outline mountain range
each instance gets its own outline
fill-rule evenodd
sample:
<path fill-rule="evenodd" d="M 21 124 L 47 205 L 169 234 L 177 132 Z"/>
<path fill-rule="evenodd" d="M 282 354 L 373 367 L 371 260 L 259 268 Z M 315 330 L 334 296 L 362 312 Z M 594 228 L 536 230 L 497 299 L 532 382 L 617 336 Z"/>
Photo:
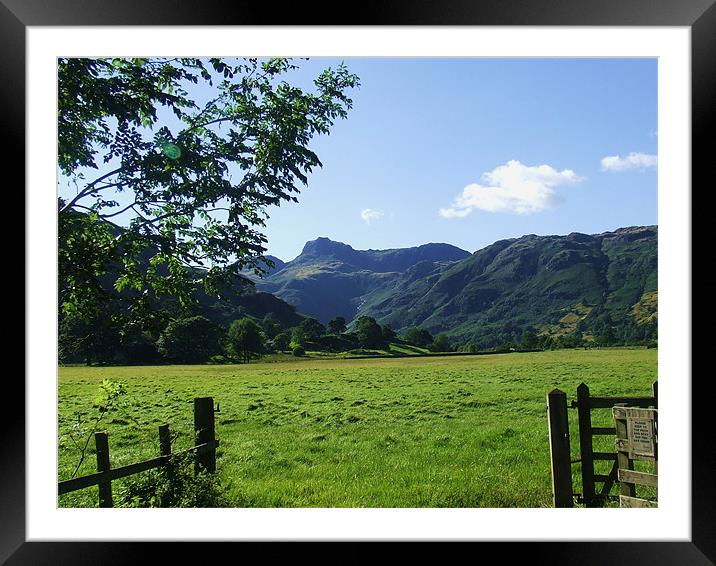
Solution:
<path fill-rule="evenodd" d="M 655 337 L 657 317 L 657 255 L 658 227 L 640 225 L 594 235 L 575 233 L 564 236 L 544 236 L 530 235 L 498 241 L 472 253 L 446 243 L 432 243 L 410 248 L 379 250 L 357 250 L 346 244 L 322 237 L 306 243 L 300 255 L 288 263 L 268 255 L 273 264 L 262 278 L 252 277 L 259 291 L 270 293 L 295 307 L 298 313 L 314 317 L 324 323 L 340 315 L 350 322 L 363 315 L 370 316 L 399 332 L 417 325 L 435 334 L 445 333 L 457 342 L 489 346 L 517 339 L 527 330 L 557 336 L 580 332 L 589 336 L 612 330 L 623 339 Z"/>
<path fill-rule="evenodd" d="M 268 276 L 256 282 L 259 289 L 273 294 L 296 307 L 298 311 L 316 318 L 325 324 L 335 316 L 343 316 L 349 321 L 354 319 L 362 309 L 364 303 L 375 291 L 392 285 L 418 266 L 428 267 L 433 271 L 470 256 L 468 252 L 447 244 L 427 244 L 413 248 L 380 250 L 355 250 L 349 245 L 323 237 L 306 243 L 299 257 L 287 263 L 275 263 L 276 267 Z"/>

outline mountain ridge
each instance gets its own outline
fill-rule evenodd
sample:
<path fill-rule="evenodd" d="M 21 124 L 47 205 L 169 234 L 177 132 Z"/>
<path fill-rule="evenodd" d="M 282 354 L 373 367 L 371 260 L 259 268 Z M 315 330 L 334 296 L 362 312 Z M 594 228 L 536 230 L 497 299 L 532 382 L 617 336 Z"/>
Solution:
<path fill-rule="evenodd" d="M 469 257 L 470 253 L 450 244 L 433 243 L 407 248 L 397 248 L 382 250 L 356 250 L 352 246 L 323 237 L 305 243 L 301 254 L 289 262 L 284 263 L 281 269 L 261 278 L 253 278 L 258 288 L 276 295 L 285 301 L 296 306 L 298 311 L 315 317 L 325 324 L 336 316 L 343 316 L 348 320 L 353 319 L 360 307 L 361 297 L 395 279 L 402 273 L 419 263 L 445 264 Z"/>
<path fill-rule="evenodd" d="M 259 289 L 272 293 L 296 307 L 297 311 L 325 322 L 339 315 L 350 321 L 362 315 L 371 316 L 399 331 L 418 325 L 434 333 L 448 333 L 454 340 L 488 345 L 517 339 L 526 330 L 559 335 L 570 332 L 601 333 L 608 327 L 643 337 L 656 334 L 657 253 L 658 225 L 624 227 L 596 234 L 573 232 L 567 235 L 528 235 L 499 240 L 472 253 L 448 244 L 434 244 L 386 250 L 355 250 L 350 245 L 320 237 L 305 244 L 303 253 L 276 272 L 256 282 Z"/>

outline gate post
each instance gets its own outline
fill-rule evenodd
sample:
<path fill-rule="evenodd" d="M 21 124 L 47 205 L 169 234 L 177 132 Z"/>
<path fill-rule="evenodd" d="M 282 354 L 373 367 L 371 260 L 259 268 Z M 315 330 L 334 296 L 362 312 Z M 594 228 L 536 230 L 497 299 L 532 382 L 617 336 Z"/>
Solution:
<path fill-rule="evenodd" d="M 553 504 L 557 508 L 573 507 L 573 498 L 571 468 L 570 443 L 566 394 L 559 389 L 555 389 L 547 394 L 549 435 L 550 439 L 550 449 L 552 476 Z"/>
<path fill-rule="evenodd" d="M 577 389 L 577 402 L 579 426 L 581 467 L 583 499 L 586 507 L 599 507 L 595 495 L 594 468 L 592 436 L 590 401 L 590 394 L 588 386 L 582 382 Z"/>
<path fill-rule="evenodd" d="M 619 470 L 634 470 L 633 460 L 629 458 L 628 454 L 618 449 L 617 454 L 617 463 Z M 620 440 L 627 440 L 629 437 L 626 419 L 615 419 L 615 426 L 617 443 Z M 635 486 L 636 485 L 619 480 L 620 496 L 623 495 L 630 497 L 635 497 Z M 626 404 L 622 403 L 615 405 L 615 408 L 620 407 L 626 407 Z"/>
<path fill-rule="evenodd" d="M 194 398 L 194 412 L 195 446 L 207 443 L 214 443 L 215 439 L 215 426 L 213 397 Z M 195 473 L 205 470 L 212 473 L 216 471 L 216 450 L 215 446 L 211 446 L 203 450 L 197 450 L 195 464 Z"/>
<path fill-rule="evenodd" d="M 172 449 L 171 444 L 171 436 L 170 429 L 168 424 L 164 424 L 159 426 L 160 452 L 160 456 L 171 456 Z"/>
<path fill-rule="evenodd" d="M 97 472 L 103 472 L 111 470 L 109 448 L 107 432 L 95 432 L 96 455 L 97 465 Z M 111 481 L 98 484 L 99 492 L 99 507 L 104 508 L 109 508 L 113 507 L 112 489 Z"/>

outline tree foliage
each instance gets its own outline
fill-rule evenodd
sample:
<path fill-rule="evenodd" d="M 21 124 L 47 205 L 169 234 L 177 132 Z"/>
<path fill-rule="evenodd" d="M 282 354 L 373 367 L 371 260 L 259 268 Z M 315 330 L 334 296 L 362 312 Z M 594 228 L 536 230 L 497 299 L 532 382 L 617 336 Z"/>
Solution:
<path fill-rule="evenodd" d="M 434 339 L 428 346 L 428 349 L 433 352 L 447 352 L 452 351 L 452 347 L 449 340 L 448 336 L 445 334 L 438 334 Z"/>
<path fill-rule="evenodd" d="M 93 317 L 86 317 L 76 313 L 71 313 L 60 320 L 58 339 L 58 353 L 59 361 L 63 363 L 70 363 L 83 362 L 89 365 L 94 364 L 106 364 L 114 361 L 116 349 L 120 342 L 120 335 L 109 313 L 99 313 Z"/>
<path fill-rule="evenodd" d="M 328 322 L 328 331 L 333 334 L 337 336 L 342 334 L 347 330 L 346 321 L 345 317 L 341 316 L 337 316 Z"/>
<path fill-rule="evenodd" d="M 207 361 L 213 355 L 219 352 L 220 348 L 221 329 L 204 316 L 194 316 L 171 321 L 161 335 L 157 343 L 159 352 L 168 360 L 177 363 L 194 363 Z"/>
<path fill-rule="evenodd" d="M 312 342 L 318 340 L 326 331 L 325 327 L 315 318 L 307 317 L 299 325 L 303 339 L 301 342 L 306 341 Z"/>
<path fill-rule="evenodd" d="M 381 325 L 382 338 L 385 343 L 389 343 L 397 338 L 397 335 L 390 325 L 386 324 L 387 325 Z"/>
<path fill-rule="evenodd" d="M 195 455 L 189 453 L 177 453 L 170 457 L 166 464 L 146 473 L 130 476 L 117 490 L 117 502 L 119 507 L 162 508 L 178 507 L 183 508 L 215 508 L 232 506 L 232 502 L 228 494 L 227 486 L 222 485 L 220 475 L 201 470 L 198 474 L 194 470 Z"/>
<path fill-rule="evenodd" d="M 291 348 L 298 346 L 304 346 L 306 341 L 303 330 L 300 325 L 292 328 L 291 327 L 290 344 Z"/>
<path fill-rule="evenodd" d="M 247 363 L 254 357 L 260 357 L 264 350 L 265 337 L 259 325 L 251 319 L 247 317 L 233 321 L 228 330 L 227 337 L 227 348 L 229 355 Z"/>
<path fill-rule="evenodd" d="M 539 347 L 539 339 L 536 333 L 531 329 L 524 329 L 521 340 L 521 346 L 526 349 L 533 349 Z"/>
<path fill-rule="evenodd" d="M 297 66 L 289 60 L 157 58 L 150 59 L 60 58 L 58 62 L 58 166 L 66 181 L 76 188 L 74 195 L 58 200 L 60 304 L 63 313 L 83 311 L 90 315 L 109 298 L 105 287 L 109 278 L 129 306 L 121 311 L 137 321 L 148 318 L 159 297 L 173 296 L 182 307 L 191 303 L 194 285 L 198 280 L 213 294 L 226 289 L 242 269 L 261 270 L 266 239 L 261 230 L 265 224 L 267 206 L 294 200 L 320 159 L 308 146 L 314 135 L 328 134 L 336 119 L 345 118 L 353 103 L 346 92 L 360 84 L 344 65 L 320 73 L 311 91 L 305 91 L 284 80 Z"/>
<path fill-rule="evenodd" d="M 357 319 L 355 326 L 355 332 L 362 347 L 369 348 L 377 348 L 383 346 L 383 335 L 381 326 L 376 321 L 374 318 L 367 316 L 362 316 Z"/>
<path fill-rule="evenodd" d="M 410 344 L 420 347 L 426 347 L 433 342 L 433 337 L 428 331 L 417 327 L 412 327 L 406 331 L 403 337 L 404 341 Z"/>
<path fill-rule="evenodd" d="M 281 333 L 283 329 L 275 314 L 272 312 L 268 312 L 264 317 L 261 324 L 264 332 L 268 338 L 273 340 L 277 335 Z"/>
<path fill-rule="evenodd" d="M 283 332 L 276 335 L 272 340 L 272 345 L 276 350 L 280 351 L 284 351 L 288 349 L 290 342 L 290 337 L 288 333 Z"/>

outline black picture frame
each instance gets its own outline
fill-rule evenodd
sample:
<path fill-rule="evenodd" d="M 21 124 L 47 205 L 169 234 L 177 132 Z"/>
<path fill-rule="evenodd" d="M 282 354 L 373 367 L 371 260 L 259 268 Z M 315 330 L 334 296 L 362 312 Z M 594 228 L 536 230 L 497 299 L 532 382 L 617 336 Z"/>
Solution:
<path fill-rule="evenodd" d="M 287 4 L 278 9 L 275 4 L 218 1 L 140 0 L 66 0 L 51 2 L 40 0 L 0 0 L 0 70 L 3 81 L 0 107 L 8 146 L 4 152 L 5 164 L 25 163 L 25 35 L 27 26 L 110 25 L 370 25 L 687 26 L 692 30 L 692 185 L 700 184 L 707 191 L 706 172 L 710 163 L 707 136 L 713 137 L 716 106 L 716 4 L 711 0 L 524 0 L 432 2 L 413 0 L 345 5 L 355 12 L 350 22 L 341 21 L 338 3 Z M 25 424 L 24 403 L 4 403 L 5 415 L 0 446 L 0 564 L 134 564 L 152 561 L 155 550 L 162 553 L 161 563 L 218 560 L 229 545 L 238 560 L 249 560 L 249 554 L 273 562 L 283 558 L 355 564 L 372 561 L 385 552 L 386 544 L 366 542 L 320 544 L 290 542 L 272 545 L 268 551 L 262 543 L 222 543 L 221 550 L 205 543 L 73 542 L 25 542 Z M 463 543 L 483 545 L 466 556 L 477 558 L 497 552 L 501 561 L 514 562 L 517 555 L 534 564 L 668 564 L 691 565 L 716 563 L 716 483 L 713 478 L 716 460 L 708 383 L 713 379 L 709 372 L 692 379 L 692 537 L 690 542 L 525 542 Z M 441 561 L 465 559 L 465 547 L 421 544 L 399 545 L 403 561 L 438 553 Z M 692 226 L 700 225 L 707 208 L 692 209 Z M 14 186 L 24 186 L 24 170 L 18 167 L 19 178 Z M 692 376 L 679 376 L 686 381 Z"/>

